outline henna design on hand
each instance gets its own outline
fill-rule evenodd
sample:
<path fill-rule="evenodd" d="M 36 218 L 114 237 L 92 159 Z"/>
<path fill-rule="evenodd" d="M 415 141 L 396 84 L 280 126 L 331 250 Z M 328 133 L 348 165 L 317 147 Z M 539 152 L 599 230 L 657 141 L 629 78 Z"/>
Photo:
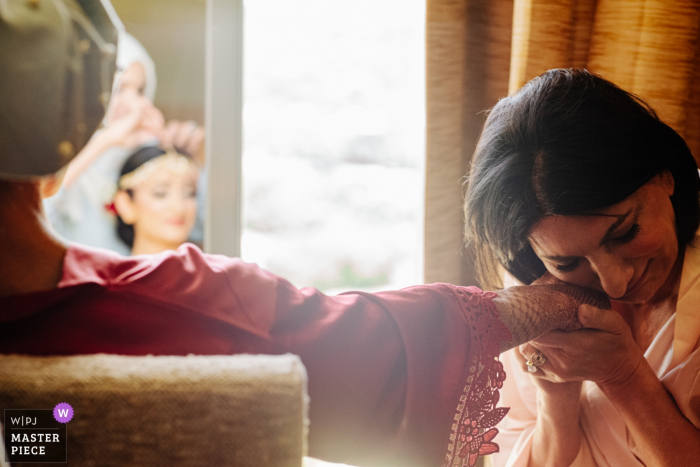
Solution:
<path fill-rule="evenodd" d="M 535 283 L 537 285 L 512 287 L 500 291 L 494 300 L 499 310 L 501 320 L 511 332 L 513 341 L 501 343 L 501 352 L 529 341 L 550 330 L 557 329 L 571 331 L 583 328 L 577 317 L 578 306 L 583 303 L 606 309 L 610 309 L 610 301 L 605 295 L 599 292 L 559 281 L 553 282 L 549 280 Z"/>

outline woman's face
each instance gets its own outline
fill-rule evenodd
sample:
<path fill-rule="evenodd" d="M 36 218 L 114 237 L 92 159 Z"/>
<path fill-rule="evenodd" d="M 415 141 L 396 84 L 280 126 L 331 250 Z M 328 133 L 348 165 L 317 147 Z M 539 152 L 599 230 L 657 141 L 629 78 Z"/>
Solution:
<path fill-rule="evenodd" d="M 150 243 L 161 243 L 171 248 L 175 248 L 187 240 L 195 222 L 197 209 L 196 195 L 197 185 L 197 170 L 192 166 L 190 171 L 176 172 L 165 170 L 155 173 L 132 189 L 133 193 L 132 200 L 133 216 L 130 220 L 134 227 L 135 235 L 135 244 L 140 240 L 146 240 Z"/>
<path fill-rule="evenodd" d="M 120 78 L 119 83 L 115 91 L 119 94 L 126 93 L 133 93 L 137 95 L 143 96 L 144 94 L 146 83 L 145 67 L 140 63 L 136 62 L 130 65 L 122 74 Z"/>
<path fill-rule="evenodd" d="M 584 216 L 557 216 L 545 217 L 533 227 L 529 236 L 531 245 L 550 273 L 564 281 L 605 292 L 610 298 L 632 304 L 640 304 L 663 298 L 656 295 L 669 280 L 674 280 L 671 274 L 679 253 L 675 224 L 675 214 L 670 199 L 674 189 L 673 176 L 668 172 L 663 172 L 620 203 Z"/>
<path fill-rule="evenodd" d="M 109 123 L 124 117 L 129 111 L 136 101 L 142 100 L 151 103 L 144 95 L 146 83 L 146 78 L 144 66 L 140 63 L 136 62 L 131 64 L 119 77 L 119 81 L 111 97 L 106 119 Z"/>

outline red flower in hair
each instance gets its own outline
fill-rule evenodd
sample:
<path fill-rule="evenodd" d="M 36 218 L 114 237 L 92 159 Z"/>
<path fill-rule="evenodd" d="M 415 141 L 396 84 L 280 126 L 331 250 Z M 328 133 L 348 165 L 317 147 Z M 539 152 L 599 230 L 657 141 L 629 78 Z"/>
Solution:
<path fill-rule="evenodd" d="M 105 210 L 113 215 L 117 216 L 118 214 L 114 202 L 111 203 L 106 205 L 105 206 Z"/>

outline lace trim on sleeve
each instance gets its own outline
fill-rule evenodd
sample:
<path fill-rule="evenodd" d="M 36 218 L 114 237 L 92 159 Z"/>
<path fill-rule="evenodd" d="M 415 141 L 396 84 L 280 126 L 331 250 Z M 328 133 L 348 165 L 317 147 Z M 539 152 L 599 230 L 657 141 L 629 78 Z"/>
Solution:
<path fill-rule="evenodd" d="M 499 446 L 492 441 L 499 432 L 495 425 L 501 421 L 508 412 L 510 408 L 496 407 L 500 397 L 499 391 L 502 387 L 506 376 L 502 364 L 499 360 L 500 342 L 512 340 L 511 333 L 499 319 L 499 312 L 492 300 L 497 295 L 492 292 L 484 292 L 476 287 L 460 287 L 448 285 L 459 300 L 471 334 L 469 366 L 464 372 L 464 386 L 460 395 L 449 437 L 446 456 L 442 467 L 473 467 L 480 456 L 499 452 Z"/>

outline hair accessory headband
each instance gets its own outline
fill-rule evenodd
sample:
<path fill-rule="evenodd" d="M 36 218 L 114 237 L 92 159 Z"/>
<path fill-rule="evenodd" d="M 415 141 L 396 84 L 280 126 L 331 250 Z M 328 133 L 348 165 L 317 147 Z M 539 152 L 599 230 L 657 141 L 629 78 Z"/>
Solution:
<path fill-rule="evenodd" d="M 148 161 L 134 170 L 120 177 L 118 184 L 119 190 L 127 190 L 135 187 L 158 172 L 166 170 L 178 174 L 183 174 L 195 167 L 190 159 L 175 152 L 168 152 L 164 154 Z"/>

